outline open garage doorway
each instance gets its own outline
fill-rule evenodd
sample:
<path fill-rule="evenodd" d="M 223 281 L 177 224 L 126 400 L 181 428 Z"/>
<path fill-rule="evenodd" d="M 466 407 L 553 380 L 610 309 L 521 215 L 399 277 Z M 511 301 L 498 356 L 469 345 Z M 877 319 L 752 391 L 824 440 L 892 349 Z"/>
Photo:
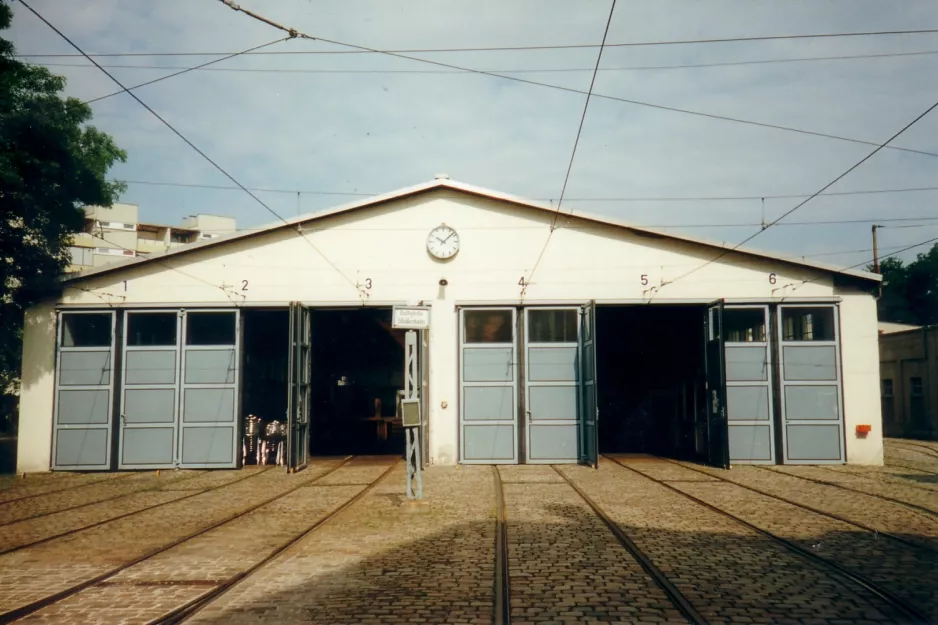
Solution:
<path fill-rule="evenodd" d="M 399 419 L 397 407 L 400 392 L 404 389 L 404 364 L 405 330 L 392 329 L 392 312 L 390 308 L 362 308 L 350 309 L 314 309 L 310 311 L 311 339 L 310 435 L 309 448 L 311 455 L 382 454 L 403 454 L 405 449 L 404 431 Z"/>
<path fill-rule="evenodd" d="M 285 308 L 271 309 L 246 309 L 242 311 L 242 326 L 241 429 L 242 435 L 241 452 L 243 465 L 275 463 L 286 463 L 286 429 L 289 421 L 290 363 L 290 310 Z"/>
<path fill-rule="evenodd" d="M 598 431 L 599 453 L 622 453 L 651 454 L 687 460 L 706 460 L 708 440 L 707 343 L 706 337 L 707 307 L 686 305 L 647 305 L 643 306 L 601 306 L 596 308 L 596 363 L 600 420 Z"/>

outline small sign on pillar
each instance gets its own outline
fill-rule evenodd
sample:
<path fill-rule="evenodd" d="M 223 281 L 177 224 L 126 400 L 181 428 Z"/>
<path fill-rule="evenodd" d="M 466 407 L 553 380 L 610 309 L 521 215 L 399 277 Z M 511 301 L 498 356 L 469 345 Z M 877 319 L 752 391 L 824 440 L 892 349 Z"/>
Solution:
<path fill-rule="evenodd" d="M 394 306 L 392 310 L 392 328 L 396 329 L 419 330 L 428 329 L 430 326 L 430 308 L 423 306 Z"/>

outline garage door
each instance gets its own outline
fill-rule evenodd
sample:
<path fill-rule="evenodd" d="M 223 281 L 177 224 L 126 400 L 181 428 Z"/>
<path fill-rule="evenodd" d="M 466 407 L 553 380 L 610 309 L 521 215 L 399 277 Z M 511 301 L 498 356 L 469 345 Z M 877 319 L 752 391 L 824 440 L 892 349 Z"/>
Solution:
<path fill-rule="evenodd" d="M 785 464 L 803 464 L 842 463 L 844 459 L 843 412 L 841 402 L 841 370 L 837 306 L 784 305 L 779 307 L 781 392 L 784 458 Z"/>
<path fill-rule="evenodd" d="M 772 382 L 772 366 L 768 319 L 768 306 L 726 306 L 723 313 L 726 380 L 726 395 L 730 460 L 735 463 L 770 464 L 775 462 L 774 442 Z"/>
<path fill-rule="evenodd" d="M 578 459 L 578 358 L 578 338 L 580 322 L 580 307 L 558 308 L 525 308 L 525 364 L 525 422 L 527 463 L 576 463 Z"/>
<path fill-rule="evenodd" d="M 114 364 L 116 324 L 116 314 L 112 312 L 61 312 L 58 320 L 53 449 L 52 468 L 68 470 L 108 470 L 111 463 L 111 435 L 113 424 Z"/>
<path fill-rule="evenodd" d="M 482 308 L 460 310 L 460 450 L 461 462 L 469 464 L 515 464 L 518 460 L 518 437 L 517 398 L 518 381 L 516 345 L 516 310 L 511 308 Z"/>
<path fill-rule="evenodd" d="M 180 334 L 182 314 L 178 310 L 162 311 L 130 311 L 126 313 L 123 350 L 120 447 L 119 467 L 123 469 L 162 468 L 175 466 L 178 435 L 177 429 L 180 374 Z"/>

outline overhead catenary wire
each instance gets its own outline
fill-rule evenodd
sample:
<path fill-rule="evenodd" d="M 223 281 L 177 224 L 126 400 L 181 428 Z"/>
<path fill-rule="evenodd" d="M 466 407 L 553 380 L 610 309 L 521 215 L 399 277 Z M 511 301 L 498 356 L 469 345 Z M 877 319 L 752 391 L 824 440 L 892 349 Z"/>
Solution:
<path fill-rule="evenodd" d="M 907 251 L 926 245 L 934 243 L 938 243 L 938 237 L 934 237 L 911 245 L 906 246 L 892 253 L 880 257 L 880 260 L 896 256 Z M 855 264 L 841 269 L 840 271 L 845 271 L 868 265 L 875 260 L 871 258 L 870 260 Z"/>
<path fill-rule="evenodd" d="M 728 196 L 724 195 L 708 196 L 678 196 L 664 197 L 660 196 L 592 197 L 568 197 L 566 201 L 589 202 L 699 202 L 722 201 L 752 201 L 770 199 L 797 199 L 809 197 L 809 193 L 802 194 L 777 194 Z M 378 192 L 307 190 L 249 187 L 250 190 L 257 192 L 314 195 L 361 197 L 372 197 L 381 194 Z M 831 192 L 819 194 L 824 197 L 938 191 L 938 187 L 908 187 L 849 191 Z M 238 186 L 215 185 L 192 183 L 122 179 L 111 181 L 131 184 L 224 190 L 241 190 Z M 554 198 L 531 198 L 538 201 L 553 202 Z"/>
<path fill-rule="evenodd" d="M 876 218 L 795 222 L 778 223 L 775 227 L 814 227 L 826 225 L 865 224 L 915 221 L 920 223 L 908 225 L 890 226 L 890 229 L 909 228 L 938 227 L 938 217 L 928 216 L 910 218 Z M 742 223 L 710 223 L 644 224 L 638 223 L 628 224 L 628 227 L 638 229 L 662 229 L 756 227 L 760 224 L 749 222 Z M 383 226 L 381 227 L 355 227 L 343 228 L 343 232 L 397 232 L 412 231 L 423 232 L 426 228 L 407 226 Z M 544 226 L 533 224 L 526 226 L 463 226 L 460 230 L 471 231 L 482 231 L 491 230 L 506 231 L 541 230 Z M 268 230 L 270 226 L 259 226 L 225 229 L 216 229 L 211 232 L 228 234 L 237 233 L 260 232 Z M 566 225 L 566 229 L 580 231 L 602 230 L 608 227 L 603 225 Z M 329 228 L 303 227 L 306 233 L 325 231 Z M 316 217 L 316 213 L 311 213 L 306 216 L 311 219 Z M 921 223 L 930 219 L 933 223 Z M 175 228 L 175 226 L 159 226 L 162 227 Z"/>
<path fill-rule="evenodd" d="M 232 54 L 195 67 L 158 65 L 124 64 L 100 64 L 109 69 L 175 70 L 235 73 L 332 74 L 336 75 L 357 74 L 397 74 L 464 75 L 465 71 L 457 70 L 344 69 L 286 68 L 275 67 L 265 68 L 220 68 L 207 66 L 232 57 L 249 54 L 245 52 Z M 938 55 L 938 50 L 908 52 L 854 55 L 822 56 L 685 64 L 610 67 L 600 68 L 599 72 L 660 71 L 668 70 L 697 69 L 753 65 L 839 61 L 925 56 Z M 591 72 L 593 68 L 584 67 L 580 68 L 549 68 L 487 69 L 482 71 L 513 74 L 572 73 Z M 96 69 L 91 65 L 76 63 L 39 62 L 35 64 L 47 67 L 66 67 Z M 173 77 L 179 74 L 173 74 L 157 80 Z"/>
<path fill-rule="evenodd" d="M 772 221 L 767 224 L 739 243 L 728 249 L 723 250 L 716 256 L 688 272 L 668 281 L 660 286 L 672 284 L 691 275 L 717 261 L 732 252 L 738 249 L 801 208 L 832 186 L 847 176 L 875 155 L 889 144 L 936 108 L 938 108 L 938 100 L 879 146 L 811 195 Z"/>
<path fill-rule="evenodd" d="M 893 36 L 938 33 L 937 29 L 894 30 L 804 34 L 757 36 L 636 42 L 612 43 L 605 44 L 606 48 L 653 47 L 681 45 L 690 45 L 789 40 L 844 38 L 876 36 Z M 524 51 L 578 49 L 593 49 L 601 47 L 597 44 L 556 44 L 550 45 L 515 46 L 489 46 L 434 48 L 417 48 L 357 51 L 328 50 L 320 51 L 265 52 L 256 54 L 358 54 L 381 53 L 444 53 Z M 97 58 L 108 57 L 172 56 L 217 56 L 231 53 L 226 52 L 124 52 L 122 53 L 94 53 L 89 55 Z M 47 54 L 19 54 L 15 56 L 41 58 L 58 57 L 63 58 L 83 55 L 45 53 Z M 220 0 L 236 10 L 243 10 L 236 4 L 228 0 Z M 275 27 L 280 25 L 257 15 L 257 18 Z"/>
<path fill-rule="evenodd" d="M 535 86 L 573 93 L 665 111 L 783 131 L 865 145 L 878 146 L 876 142 L 868 141 L 773 124 L 720 115 L 596 93 L 591 94 L 583 90 L 531 80 L 499 73 L 486 71 L 409 55 L 387 50 L 381 50 L 364 46 L 307 34 L 280 24 L 253 11 L 244 8 L 229 0 L 218 0 L 232 9 L 288 33 L 294 33 L 301 38 L 345 47 L 412 61 L 515 82 Z M 893 150 L 938 157 L 938 152 L 933 152 L 896 146 L 887 146 Z M 908 33 L 912 31 L 902 31 Z"/>
<path fill-rule="evenodd" d="M 903 247 L 889 254 L 883 255 L 878 257 L 879 261 L 894 257 L 911 250 L 929 244 L 938 244 L 938 237 L 935 237 Z M 844 272 L 862 267 L 867 269 L 877 258 L 871 258 L 862 262 L 838 269 L 839 272 Z M 792 288 L 792 293 L 803 285 L 815 282 L 821 278 L 817 277 L 803 280 L 799 282 L 785 285 L 781 288 Z"/>
<path fill-rule="evenodd" d="M 23 0 L 19 0 L 25 7 L 76 50 L 96 66 L 115 83 L 189 146 L 232 182 L 236 185 L 274 216 L 286 224 L 290 223 L 248 189 L 167 121 L 116 78 L 93 59 L 84 53 L 82 49 L 61 31 Z M 361 298 L 363 292 L 358 284 L 347 276 L 311 241 L 298 229 L 297 234 L 304 241 L 353 287 Z"/>
<path fill-rule="evenodd" d="M 715 196 L 678 196 L 666 197 L 656 196 L 596 197 L 575 197 L 567 198 L 568 201 L 588 202 L 611 202 L 615 201 L 632 202 L 697 202 L 720 201 L 746 201 L 766 199 L 795 199 L 808 197 L 812 194 L 752 195 L 730 196 L 721 195 Z M 253 191 L 259 192 L 295 194 L 370 197 L 381 194 L 377 192 L 306 190 L 249 187 Z M 131 184 L 224 190 L 240 190 L 240 187 L 233 186 L 157 181 L 123 179 L 113 181 Z M 938 191 L 938 187 L 907 187 L 822 193 L 821 196 L 839 196 Z M 532 198 L 541 201 L 553 202 L 554 198 Z"/>
<path fill-rule="evenodd" d="M 194 67 L 184 68 L 175 68 L 182 70 L 146 82 L 85 101 L 84 104 L 91 104 L 120 94 L 172 78 L 192 71 L 205 69 L 208 66 L 263 48 L 291 39 L 291 37 L 286 37 L 250 48 L 244 51 L 230 54 L 220 58 L 212 60 Z M 107 67 L 100 64 L 96 69 Z M 83 64 L 81 67 L 92 67 Z"/>
<path fill-rule="evenodd" d="M 534 265 L 526 280 L 523 280 L 520 299 L 523 300 L 532 279 L 550 242 L 556 227 L 557 218 L 561 212 L 564 198 L 574 163 L 579 143 L 589 107 L 591 96 L 601 62 L 605 42 L 610 28 L 616 5 L 616 0 L 612 0 L 602 40 L 596 60 L 591 80 L 580 119 L 575 139 L 567 167 L 560 194 L 547 237 Z"/>
<path fill-rule="evenodd" d="M 148 259 L 185 277 L 201 283 L 204 285 L 221 290 L 232 303 L 237 306 L 238 302 L 232 298 L 231 293 L 223 284 L 219 285 L 207 280 L 191 274 L 158 258 Z M 136 255 L 137 251 L 107 239 L 102 236 L 97 236 L 97 238 L 112 246 L 123 251 L 132 252 Z M 93 294 L 100 299 L 104 300 L 99 293 L 91 289 L 69 285 L 65 287 L 79 290 Z M 119 297 L 126 300 L 126 296 L 103 293 L 103 295 L 114 297 Z M 110 302 L 106 302 L 110 306 Z"/>

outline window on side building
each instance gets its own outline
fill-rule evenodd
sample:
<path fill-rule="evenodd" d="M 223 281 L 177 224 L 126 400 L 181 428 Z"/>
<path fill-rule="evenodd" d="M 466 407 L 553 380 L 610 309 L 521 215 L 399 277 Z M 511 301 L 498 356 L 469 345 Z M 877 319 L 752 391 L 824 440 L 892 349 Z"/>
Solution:
<path fill-rule="evenodd" d="M 892 398 L 894 395 L 894 387 L 893 380 L 888 378 L 882 380 L 882 398 Z"/>

